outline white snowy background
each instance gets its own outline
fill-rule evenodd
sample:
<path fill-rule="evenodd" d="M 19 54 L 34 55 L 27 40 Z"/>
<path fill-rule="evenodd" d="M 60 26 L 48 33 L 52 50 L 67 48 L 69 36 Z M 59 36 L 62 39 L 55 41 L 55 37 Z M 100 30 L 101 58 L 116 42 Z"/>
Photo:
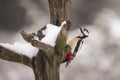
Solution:
<path fill-rule="evenodd" d="M 120 48 L 120 17 L 120 9 L 119 11 L 120 5 L 119 7 L 120 1 L 118 0 L 72 0 L 72 3 L 70 12 L 70 16 L 73 23 L 71 31 L 69 36 L 72 36 L 78 33 L 77 31 L 78 31 L 75 27 L 79 25 L 84 25 L 88 29 L 90 33 L 89 37 L 84 40 L 84 43 L 82 48 L 78 53 L 76 57 L 73 61 L 68 68 L 64 68 L 64 64 L 61 65 L 60 73 L 61 75 L 61 80 L 120 80 Z M 25 41 L 24 41 L 19 33 L 20 29 L 23 29 L 28 32 L 35 32 L 41 27 L 49 23 L 49 10 L 47 0 L 17 0 L 19 1 L 13 0 L 1 0 L 0 3 L 0 11 L 4 13 L 0 13 L 0 43 L 9 43 L 13 44 L 17 41 L 18 42 L 25 43 Z M 34 80 L 34 76 L 32 70 L 29 68 L 20 64 L 18 64 L 2 60 L 0 60 L 0 80 Z M 29 48 L 27 51 L 28 51 L 29 54 Z"/>

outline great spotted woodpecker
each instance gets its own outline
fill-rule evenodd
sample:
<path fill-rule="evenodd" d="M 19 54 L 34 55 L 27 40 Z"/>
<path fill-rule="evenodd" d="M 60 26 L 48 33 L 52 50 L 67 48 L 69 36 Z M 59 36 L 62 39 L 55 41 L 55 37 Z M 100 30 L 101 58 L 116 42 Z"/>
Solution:
<path fill-rule="evenodd" d="M 85 28 L 83 28 L 79 27 L 79 29 L 82 34 L 83 35 L 79 35 L 74 37 L 69 41 L 68 40 L 68 45 L 71 46 L 72 51 L 71 52 L 73 53 L 74 57 L 78 51 L 82 46 L 83 42 L 83 39 L 87 38 L 89 35 L 89 31 Z"/>
<path fill-rule="evenodd" d="M 67 45 L 68 45 L 72 48 L 70 49 L 72 50 L 68 53 L 67 52 L 66 55 L 65 60 L 62 62 L 66 62 L 66 68 L 68 66 L 71 61 L 76 55 L 76 54 L 80 48 L 81 48 L 83 43 L 83 39 L 88 37 L 89 35 L 89 31 L 85 28 L 83 28 L 79 27 L 80 33 L 82 33 L 82 35 L 79 35 L 74 37 L 70 40 L 68 41 Z M 69 57 L 71 58 L 67 59 L 68 54 L 69 54 Z M 70 54 L 71 51 L 71 53 L 71 56 Z"/>

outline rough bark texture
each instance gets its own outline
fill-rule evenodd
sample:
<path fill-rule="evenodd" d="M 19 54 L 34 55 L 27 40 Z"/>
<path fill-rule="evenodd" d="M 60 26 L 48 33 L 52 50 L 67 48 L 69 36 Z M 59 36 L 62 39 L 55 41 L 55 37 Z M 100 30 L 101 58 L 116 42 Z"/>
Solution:
<path fill-rule="evenodd" d="M 71 3 L 70 0 L 48 0 L 49 4 L 50 12 L 50 21 L 51 23 L 56 25 L 60 25 L 61 22 L 65 20 L 68 20 L 69 15 L 68 15 L 70 4 Z"/>
<path fill-rule="evenodd" d="M 38 48 L 39 48 L 39 52 L 38 52 L 37 56 L 33 57 L 31 60 L 27 57 L 22 55 L 15 54 L 15 52 L 8 50 L 2 47 L 0 47 L 0 58 L 10 61 L 16 62 L 24 64 L 33 68 L 33 71 L 35 75 L 35 80 L 60 80 L 60 77 L 59 70 L 61 62 L 65 59 L 64 58 L 66 52 L 65 48 L 66 44 L 66 40 L 69 28 L 70 28 L 71 24 L 71 23 L 68 17 L 69 17 L 68 13 L 70 5 L 70 0 L 48 0 L 49 4 L 50 12 L 50 23 L 58 26 L 61 25 L 61 22 L 66 21 L 67 21 L 67 24 L 64 25 L 60 33 L 57 38 L 55 47 L 52 47 L 46 44 L 40 42 L 36 40 L 33 40 L 33 36 L 32 35 L 25 32 L 26 31 L 21 31 L 21 34 L 26 41 L 31 43 L 34 46 Z M 39 30 L 37 34 L 36 34 L 39 38 L 44 37 L 41 33 L 42 30 Z M 10 53 L 12 54 L 9 54 Z"/>

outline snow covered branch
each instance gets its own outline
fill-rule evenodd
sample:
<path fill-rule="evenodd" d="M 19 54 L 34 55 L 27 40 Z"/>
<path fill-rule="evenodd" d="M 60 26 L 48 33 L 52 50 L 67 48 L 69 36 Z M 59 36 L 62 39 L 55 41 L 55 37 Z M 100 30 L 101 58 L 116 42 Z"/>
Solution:
<path fill-rule="evenodd" d="M 37 39 L 34 38 L 35 35 L 31 34 L 26 33 L 28 32 L 22 31 L 21 30 L 21 34 L 24 40 L 31 43 L 33 46 L 39 48 L 39 49 L 44 51 L 48 51 L 50 46 L 46 44 L 41 42 Z"/>
<path fill-rule="evenodd" d="M 64 55 L 64 51 L 66 44 L 66 43 L 68 32 L 71 26 L 71 24 L 70 20 L 66 21 L 63 21 L 60 26 L 58 26 L 51 24 L 47 24 L 44 29 L 43 27 L 41 30 L 39 30 L 37 34 L 32 34 L 34 33 L 30 34 L 26 33 L 28 32 L 22 31 L 21 34 L 24 40 L 30 43 L 31 43 L 31 45 L 39 49 L 40 50 L 44 51 L 44 52 L 48 53 L 55 48 L 56 53 L 55 51 L 56 55 L 57 54 L 61 53 L 59 54 L 63 56 L 61 57 L 65 57 L 62 55 Z M 39 37 L 43 36 L 42 37 L 42 38 Z"/>
<path fill-rule="evenodd" d="M 24 55 L 20 54 L 17 53 L 13 51 L 3 47 L 0 45 L 0 58 L 4 60 L 15 62 L 23 64 L 27 66 L 32 67 L 31 64 L 31 59 L 28 57 Z"/>

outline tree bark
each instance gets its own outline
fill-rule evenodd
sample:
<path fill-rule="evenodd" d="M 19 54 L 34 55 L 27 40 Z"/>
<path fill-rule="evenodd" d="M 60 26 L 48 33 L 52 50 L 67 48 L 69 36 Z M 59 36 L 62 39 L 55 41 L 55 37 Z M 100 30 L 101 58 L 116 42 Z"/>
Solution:
<path fill-rule="evenodd" d="M 51 55 L 51 58 L 48 58 L 45 52 L 40 50 L 41 51 L 39 51 L 37 56 L 33 58 L 33 64 L 32 62 L 34 72 L 35 74 L 35 80 L 60 80 L 59 75 L 59 68 L 60 64 L 58 64 L 56 60 L 57 60 L 57 57 L 53 57 L 55 56 Z M 55 52 L 52 52 L 48 54 L 53 54 Z M 46 59 L 51 59 L 49 61 Z"/>
<path fill-rule="evenodd" d="M 61 23 L 61 22 L 65 20 L 65 21 L 69 19 L 69 14 L 68 14 L 70 6 L 71 1 L 69 0 L 48 0 L 49 4 L 50 12 L 50 21 L 51 23 L 59 26 Z"/>

